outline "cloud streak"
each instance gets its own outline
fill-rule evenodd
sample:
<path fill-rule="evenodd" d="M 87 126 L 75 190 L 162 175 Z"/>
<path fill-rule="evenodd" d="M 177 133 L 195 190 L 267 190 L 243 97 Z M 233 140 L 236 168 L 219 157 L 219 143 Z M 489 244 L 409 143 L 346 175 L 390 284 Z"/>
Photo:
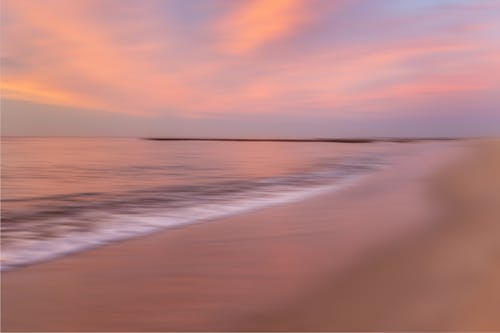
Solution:
<path fill-rule="evenodd" d="M 239 114 L 263 114 L 336 117 L 377 113 L 389 115 L 397 113 L 411 105 L 439 99 L 451 108 L 455 96 L 491 96 L 500 90 L 500 84 L 496 74 L 500 68 L 500 18 L 498 5 L 491 1 L 422 1 L 417 7 L 412 1 L 342 1 L 302 0 L 236 1 L 208 0 L 189 3 L 178 1 L 63 1 L 5 0 L 2 4 L 2 97 L 6 99 L 151 117 L 168 115 L 197 118 Z"/>
<path fill-rule="evenodd" d="M 307 11 L 307 3 L 303 0 L 281 0 L 253 1 L 243 1 L 237 5 L 233 12 L 223 19 L 217 30 L 221 37 L 222 41 L 221 45 L 222 51 L 234 54 L 245 54 L 257 50 L 265 45 L 281 39 L 294 32 L 309 19 Z"/>

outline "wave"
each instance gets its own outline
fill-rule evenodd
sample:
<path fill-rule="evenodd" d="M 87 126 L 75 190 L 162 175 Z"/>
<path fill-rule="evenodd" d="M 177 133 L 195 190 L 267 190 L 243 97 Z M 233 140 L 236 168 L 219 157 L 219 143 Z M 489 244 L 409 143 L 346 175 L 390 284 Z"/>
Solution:
<path fill-rule="evenodd" d="M 291 202 L 324 192 L 341 188 L 355 181 L 384 165 L 384 160 L 378 155 L 370 154 L 340 161 L 329 162 L 316 166 L 312 171 L 250 180 L 229 180 L 196 185 L 161 186 L 118 193 L 81 193 L 33 198 L 4 200 L 3 203 L 12 204 L 20 203 L 30 205 L 28 212 L 7 211 L 2 213 L 2 246 L 1 269 L 5 270 L 50 259 L 117 241 L 150 233 L 163 229 L 211 220 L 280 203 Z"/>

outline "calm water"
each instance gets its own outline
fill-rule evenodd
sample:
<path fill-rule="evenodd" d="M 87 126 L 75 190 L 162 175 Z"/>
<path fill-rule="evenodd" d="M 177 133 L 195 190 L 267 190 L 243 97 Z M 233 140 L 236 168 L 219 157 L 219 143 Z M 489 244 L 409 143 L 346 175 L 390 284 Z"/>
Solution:
<path fill-rule="evenodd" d="M 198 222 L 282 202 L 288 202 L 322 191 L 342 186 L 390 162 L 391 157 L 404 152 L 410 144 L 375 143 L 365 144 L 269 142 L 158 142 L 127 138 L 2 138 L 2 269 L 42 260 L 169 227 Z"/>

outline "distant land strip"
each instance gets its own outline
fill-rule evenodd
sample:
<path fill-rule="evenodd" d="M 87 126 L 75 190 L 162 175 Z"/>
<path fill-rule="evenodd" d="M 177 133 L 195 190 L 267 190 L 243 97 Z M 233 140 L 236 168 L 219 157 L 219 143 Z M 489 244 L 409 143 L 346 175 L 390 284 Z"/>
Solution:
<path fill-rule="evenodd" d="M 142 138 L 143 140 L 158 141 L 218 141 L 241 142 L 323 142 L 346 143 L 365 143 L 386 142 L 403 143 L 425 141 L 439 141 L 458 140 L 458 138 L 445 137 L 425 138 L 327 138 L 305 139 L 262 139 L 240 138 L 172 138 L 152 137 L 148 138 Z"/>

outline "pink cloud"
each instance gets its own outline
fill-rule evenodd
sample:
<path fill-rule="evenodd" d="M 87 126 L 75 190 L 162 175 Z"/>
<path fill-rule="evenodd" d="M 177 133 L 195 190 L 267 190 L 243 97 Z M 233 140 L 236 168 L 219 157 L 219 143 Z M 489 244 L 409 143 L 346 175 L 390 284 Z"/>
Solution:
<path fill-rule="evenodd" d="M 307 3 L 303 0 L 270 0 L 266 1 L 243 1 L 239 3 L 236 9 L 223 19 L 217 28 L 217 32 L 221 37 L 222 41 L 220 45 L 223 51 L 233 54 L 245 54 L 286 36 L 298 29 L 309 19 L 310 13 L 307 12 Z"/>
<path fill-rule="evenodd" d="M 386 38 L 384 32 L 396 28 L 383 25 L 377 39 L 338 44 L 325 39 L 310 52 L 296 37 L 288 42 L 297 43 L 294 54 L 279 51 L 268 57 L 257 51 L 302 33 L 307 35 L 306 27 L 317 16 L 320 2 L 294 0 L 248 1 L 229 4 L 207 20 L 207 27 L 201 36 L 209 36 L 198 44 L 183 35 L 161 16 L 161 2 L 136 2 L 134 7 L 126 7 L 123 2 L 83 1 L 46 1 L 6 0 L 3 5 L 9 20 L 3 20 L 4 57 L 18 63 L 3 69 L 2 96 L 6 98 L 26 100 L 39 103 L 80 107 L 105 111 L 152 115 L 167 113 L 201 118 L 216 113 L 307 113 L 326 110 L 332 116 L 355 110 L 389 112 L 373 104 L 381 100 L 415 101 L 437 96 L 447 98 L 452 94 L 498 89 L 500 85 L 495 77 L 498 72 L 500 48 L 488 36 L 498 28 L 498 23 L 469 18 L 456 28 L 439 30 L 414 37 Z M 103 4 L 121 11 L 109 20 L 97 16 Z M 428 18 L 440 22 L 442 13 Z"/>

